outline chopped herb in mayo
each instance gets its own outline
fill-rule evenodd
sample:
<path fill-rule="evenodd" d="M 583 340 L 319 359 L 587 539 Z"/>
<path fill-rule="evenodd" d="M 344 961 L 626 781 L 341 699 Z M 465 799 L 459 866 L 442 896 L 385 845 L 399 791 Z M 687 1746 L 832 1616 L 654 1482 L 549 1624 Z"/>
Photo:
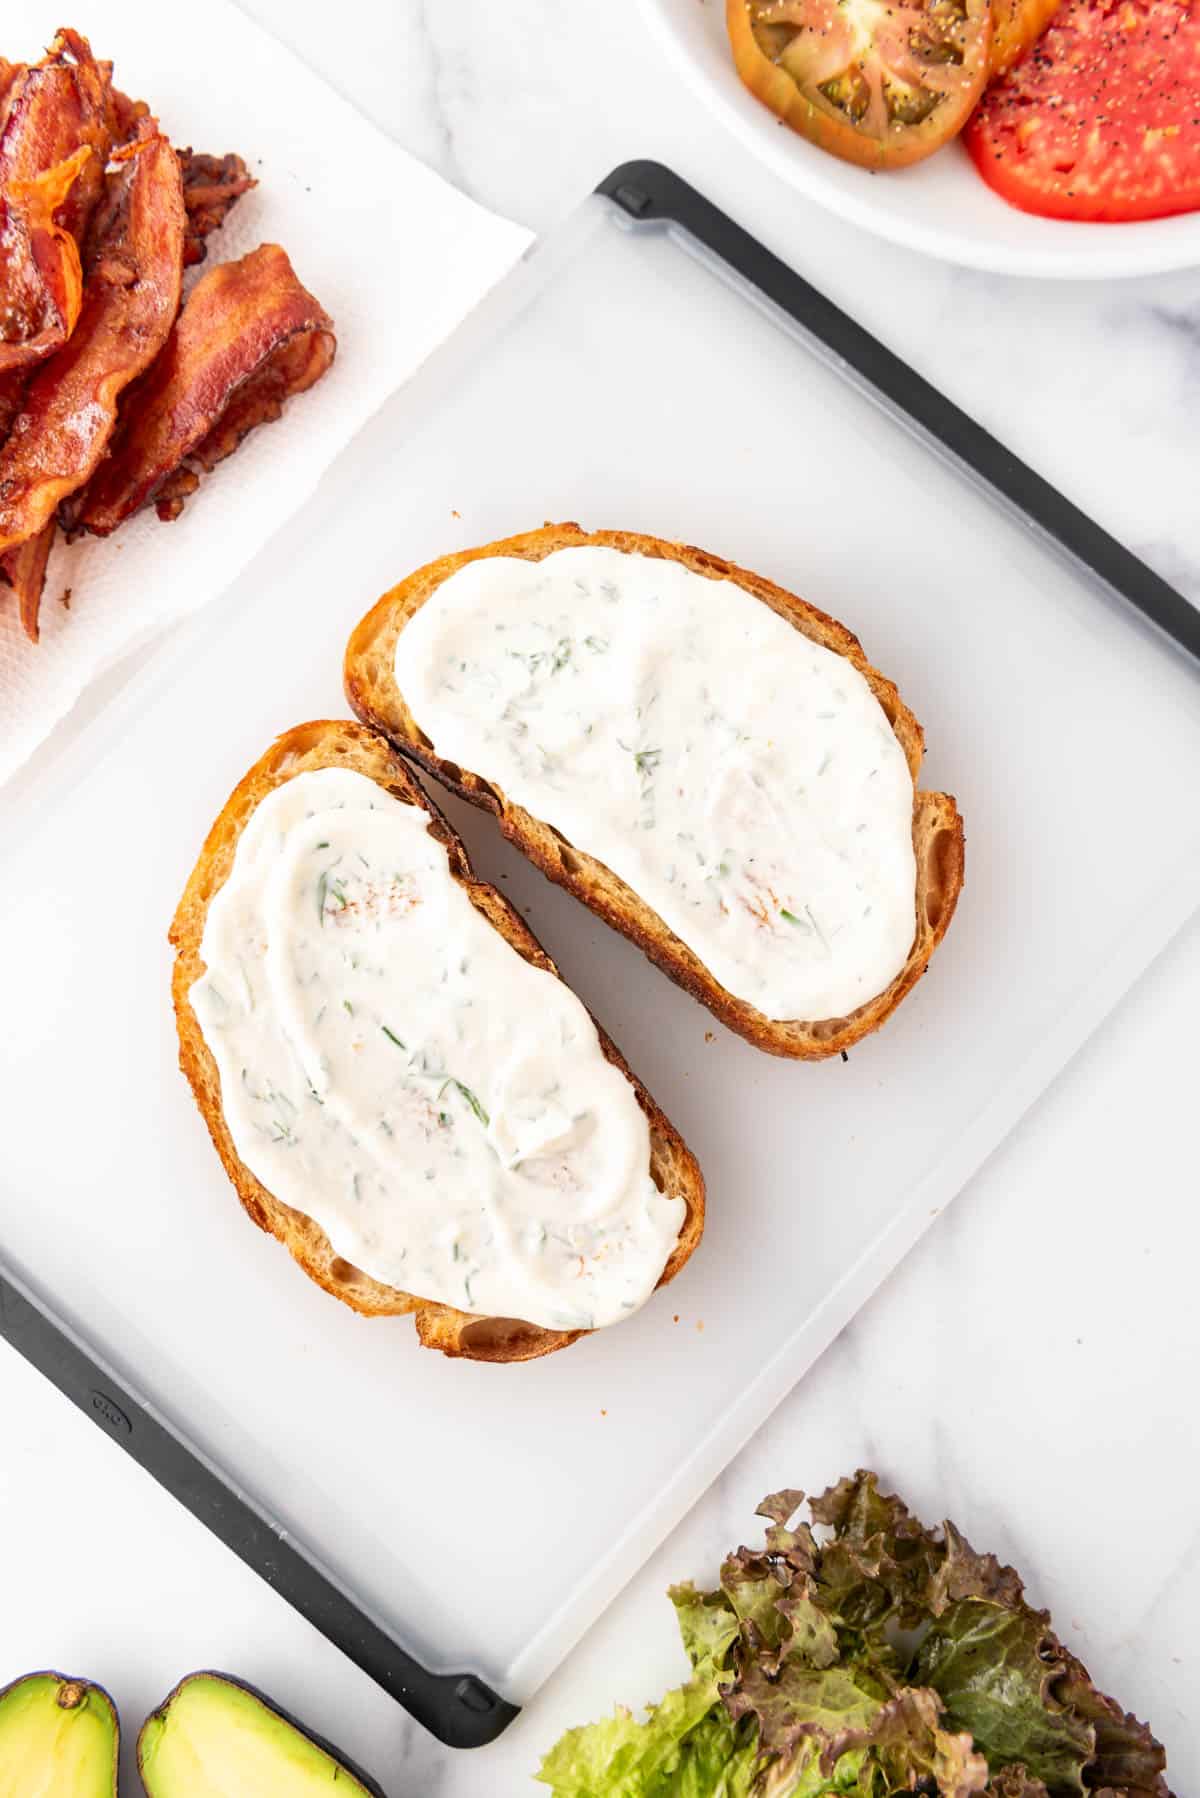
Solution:
<path fill-rule="evenodd" d="M 428 816 L 347 769 L 299 774 L 262 800 L 239 840 L 229 879 L 210 905 L 201 951 L 207 971 L 191 990 L 193 1008 L 220 1071 L 223 1109 L 240 1158 L 274 1195 L 321 1225 L 337 1254 L 386 1284 L 472 1312 L 571 1329 L 610 1325 L 644 1302 L 658 1281 L 684 1221 L 684 1202 L 659 1192 L 651 1177 L 649 1129 L 629 1081 L 604 1057 L 594 1025 L 580 1001 L 556 977 L 527 963 L 490 925 L 451 875 L 444 847 L 427 830 Z"/>
<path fill-rule="evenodd" d="M 675 562 L 591 545 L 560 550 L 538 562 L 487 556 L 464 565 L 439 587 L 397 636 L 396 682 L 436 753 L 493 781 L 515 802 L 612 870 L 642 897 L 731 993 L 774 1020 L 841 1017 L 883 991 L 905 964 L 914 936 L 916 871 L 912 839 L 913 786 L 904 753 L 867 681 L 846 659 L 816 643 L 731 581 L 707 578 Z"/>

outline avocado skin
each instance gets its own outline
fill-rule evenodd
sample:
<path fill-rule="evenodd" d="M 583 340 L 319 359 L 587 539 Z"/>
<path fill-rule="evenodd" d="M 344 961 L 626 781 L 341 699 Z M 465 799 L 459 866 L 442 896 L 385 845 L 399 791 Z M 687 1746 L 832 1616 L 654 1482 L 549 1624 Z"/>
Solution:
<path fill-rule="evenodd" d="M 215 1682 L 250 1697 L 272 1718 L 288 1726 L 333 1761 L 340 1771 L 356 1781 L 368 1798 L 389 1798 L 377 1781 L 335 1745 L 314 1731 L 251 1683 L 230 1674 L 210 1669 L 202 1669 L 184 1676 L 146 1720 L 138 1739 L 138 1767 L 147 1798 L 191 1798 L 191 1794 L 155 1785 L 147 1769 L 143 1753 L 143 1742 L 150 1724 L 166 1719 L 173 1701 L 194 1681 L 202 1679 Z M 346 1798 L 354 1798 L 349 1791 Z"/>
<path fill-rule="evenodd" d="M 54 1682 L 53 1698 L 48 1689 L 44 1696 L 49 1723 L 57 1722 L 51 1711 L 82 1711 L 89 1708 L 101 1723 L 95 1754 L 88 1748 L 89 1764 L 83 1775 L 83 1783 L 76 1783 L 70 1791 L 62 1786 L 62 1798 L 117 1798 L 119 1747 L 119 1719 L 115 1704 L 105 1689 L 86 1679 L 69 1677 L 52 1670 L 43 1670 L 21 1676 L 0 1690 L 0 1783 L 5 1775 L 21 1772 L 6 1756 L 12 1752 L 11 1743 L 6 1750 L 6 1711 L 11 1712 L 26 1688 L 31 1688 L 41 1682 Z M 46 1770 L 44 1761 L 29 1771 L 43 1777 Z M 33 1691 L 24 1694 L 28 1701 L 37 1702 Z M 20 1749 L 28 1753 L 28 1740 L 20 1743 Z"/>

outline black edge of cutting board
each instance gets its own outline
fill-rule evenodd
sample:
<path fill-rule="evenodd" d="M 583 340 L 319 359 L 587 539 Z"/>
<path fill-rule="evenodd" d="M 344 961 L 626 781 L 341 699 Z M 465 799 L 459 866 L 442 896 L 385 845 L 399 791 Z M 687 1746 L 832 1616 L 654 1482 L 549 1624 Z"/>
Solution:
<path fill-rule="evenodd" d="M 1067 498 L 824 295 L 669 168 L 650 159 L 623 163 L 600 183 L 596 192 L 612 200 L 638 225 L 677 225 L 748 281 L 843 364 L 891 410 L 985 484 L 1030 527 L 1092 573 L 1187 654 L 1200 662 L 1200 610 Z"/>
<path fill-rule="evenodd" d="M 473 1674 L 436 1674 L 419 1663 L 322 1568 L 146 1404 L 31 1292 L 0 1266 L 0 1334 L 259 1576 L 443 1743 L 458 1749 L 485 1745 L 498 1737 L 519 1711 Z M 986 483 L 1032 527 L 1056 543 L 1189 654 L 1200 660 L 1200 611 L 882 344 L 669 168 L 643 159 L 616 168 L 595 189 L 637 223 L 677 225 L 757 289 L 856 374 L 884 402 Z"/>
<path fill-rule="evenodd" d="M 480 1747 L 494 1740 L 519 1712 L 473 1674 L 435 1674 L 420 1664 L 311 1557 L 256 1508 L 249 1498 L 193 1449 L 14 1277 L 0 1268 L 0 1334 L 248 1566 L 441 1741 L 454 1748 Z"/>

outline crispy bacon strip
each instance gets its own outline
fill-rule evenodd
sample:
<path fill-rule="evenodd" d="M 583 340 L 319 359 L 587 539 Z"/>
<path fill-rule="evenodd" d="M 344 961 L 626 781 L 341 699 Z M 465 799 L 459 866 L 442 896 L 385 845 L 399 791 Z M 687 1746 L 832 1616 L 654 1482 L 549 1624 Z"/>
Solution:
<path fill-rule="evenodd" d="M 284 250 L 267 243 L 240 260 L 213 268 L 197 283 L 160 357 L 124 407 L 112 453 L 97 471 L 73 514 L 79 527 L 106 536 L 134 512 L 156 500 L 160 518 L 175 518 L 200 479 L 194 464 L 207 471 L 230 454 L 256 425 L 279 418 L 287 398 L 312 386 L 328 369 L 337 347 L 331 319 L 299 281 Z"/>
<path fill-rule="evenodd" d="M 280 348 L 267 362 L 241 385 L 218 422 L 187 459 L 159 488 L 154 504 L 159 519 L 167 523 L 180 516 L 185 500 L 198 488 L 202 472 L 209 472 L 234 452 L 256 426 L 279 419 L 288 398 L 312 386 L 326 373 L 335 353 L 335 338 L 329 333 L 302 334 Z"/>
<path fill-rule="evenodd" d="M 116 136 L 117 117 L 111 82 L 111 65 L 96 62 L 85 39 L 72 30 L 59 33 L 42 63 L 22 70 L 15 79 L 0 135 L 0 192 L 13 181 L 31 181 L 86 146 L 92 151 L 61 210 L 58 223 L 81 244 L 93 211 L 104 190 L 105 167 Z"/>
<path fill-rule="evenodd" d="M 18 412 L 28 375 L 67 338 L 79 313 L 82 289 L 78 250 L 104 187 L 106 163 L 113 140 L 116 112 L 109 65 L 95 62 L 85 38 L 64 30 L 38 66 L 3 64 L 0 79 L 8 88 L 0 112 L 0 380 L 0 441 Z"/>
<path fill-rule="evenodd" d="M 2 130 L 11 96 L 19 80 L 25 73 L 26 65 L 12 63 L 0 56 L 0 130 Z"/>
<path fill-rule="evenodd" d="M 38 620 L 47 565 L 57 528 L 57 521 L 53 517 L 40 533 L 0 557 L 0 576 L 15 590 L 21 623 L 30 640 L 37 643 L 39 635 Z"/>
<path fill-rule="evenodd" d="M 21 400 L 26 386 L 26 370 L 16 369 L 0 375 L 0 444 L 6 439 L 15 418 L 20 409 Z"/>
<path fill-rule="evenodd" d="M 71 234 L 58 223 L 55 217 L 93 153 L 89 146 L 81 146 L 73 155 L 30 180 L 13 179 L 0 197 L 0 373 L 31 367 L 59 349 L 74 328 L 82 301 L 82 275 L 78 245 Z"/>
<path fill-rule="evenodd" d="M 0 184 L 5 185 L 12 179 L 30 179 L 69 155 L 80 146 L 82 118 L 75 71 L 70 65 L 46 61 L 39 65 L 17 69 L 0 134 Z"/>
<path fill-rule="evenodd" d="M 149 107 L 145 101 L 132 99 L 120 90 L 113 88 L 113 94 L 116 122 L 116 143 L 122 144 L 134 137 L 137 128 L 141 120 L 149 116 Z"/>
<path fill-rule="evenodd" d="M 0 555 L 42 531 L 61 501 L 86 484 L 108 445 L 121 393 L 151 364 L 167 337 L 179 306 L 185 221 L 179 165 L 171 146 L 150 120 L 143 123 L 141 139 L 126 152 L 123 169 L 117 174 L 115 202 L 106 212 L 106 228 L 91 257 L 79 321 L 63 348 L 33 378 L 9 438 L 0 451 Z"/>
<path fill-rule="evenodd" d="M 206 238 L 222 225 L 229 210 L 242 195 L 257 184 L 242 158 L 231 152 L 220 158 L 188 149 L 179 151 L 188 221 L 184 257 L 185 267 L 203 261 L 207 253 Z"/>

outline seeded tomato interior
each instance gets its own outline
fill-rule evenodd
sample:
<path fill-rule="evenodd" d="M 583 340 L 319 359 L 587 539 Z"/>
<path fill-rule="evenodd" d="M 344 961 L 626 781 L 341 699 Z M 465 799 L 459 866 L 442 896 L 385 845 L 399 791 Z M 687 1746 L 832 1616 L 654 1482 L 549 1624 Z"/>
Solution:
<path fill-rule="evenodd" d="M 917 0 L 911 4 L 885 4 L 883 0 L 727 0 L 727 22 L 738 70 L 745 84 L 788 124 L 825 149 L 851 161 L 871 167 L 903 166 L 929 155 L 960 130 L 983 89 L 993 26 L 988 0 Z"/>

